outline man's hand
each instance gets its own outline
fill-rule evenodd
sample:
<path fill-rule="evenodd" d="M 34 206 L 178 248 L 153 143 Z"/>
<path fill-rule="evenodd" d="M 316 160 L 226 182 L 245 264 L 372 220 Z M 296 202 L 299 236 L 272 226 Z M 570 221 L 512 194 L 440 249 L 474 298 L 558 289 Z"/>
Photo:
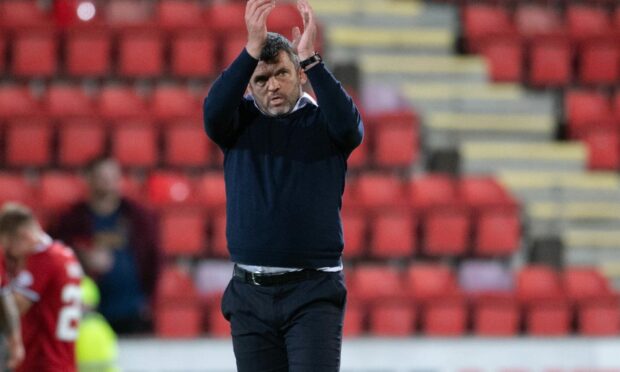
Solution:
<path fill-rule="evenodd" d="M 304 60 L 315 54 L 314 43 L 316 38 L 317 28 L 314 18 L 313 12 L 307 0 L 297 0 L 297 6 L 302 18 L 304 28 L 303 35 L 298 27 L 293 27 L 293 45 L 297 50 L 300 60 Z"/>
<path fill-rule="evenodd" d="M 275 0 L 248 0 L 245 12 L 245 20 L 248 33 L 248 40 L 246 45 L 246 49 L 249 54 L 256 59 L 259 59 L 263 47 L 266 41 L 267 35 L 267 31 L 266 20 L 271 11 L 275 6 Z"/>

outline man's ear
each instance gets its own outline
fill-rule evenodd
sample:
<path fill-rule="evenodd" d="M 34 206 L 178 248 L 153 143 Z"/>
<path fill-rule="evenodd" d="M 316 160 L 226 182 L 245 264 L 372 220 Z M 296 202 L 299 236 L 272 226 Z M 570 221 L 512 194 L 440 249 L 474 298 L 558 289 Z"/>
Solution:
<path fill-rule="evenodd" d="M 306 84 L 308 80 L 308 78 L 305 72 L 302 68 L 299 68 L 299 73 L 300 83 L 302 86 Z"/>

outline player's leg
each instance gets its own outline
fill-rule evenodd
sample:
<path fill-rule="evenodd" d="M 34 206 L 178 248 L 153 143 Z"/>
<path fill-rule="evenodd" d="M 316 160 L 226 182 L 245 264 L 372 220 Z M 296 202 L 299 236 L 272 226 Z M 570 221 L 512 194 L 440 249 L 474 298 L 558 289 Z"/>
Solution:
<path fill-rule="evenodd" d="M 274 324 L 273 297 L 273 290 L 269 288 L 263 288 L 240 282 L 232 279 L 225 292 L 222 301 L 222 313 L 230 321 L 234 353 L 237 365 L 237 372 L 288 372 L 288 363 L 285 345 Z"/>
<path fill-rule="evenodd" d="M 342 339 L 342 333 L 346 295 L 346 290 L 341 273 L 326 273 L 325 277 L 305 283 L 299 287 L 294 295 L 289 298 L 291 306 L 288 310 L 291 317 L 285 329 L 285 336 L 290 372 L 306 372 L 315 371 L 326 372 L 339 371 Z"/>

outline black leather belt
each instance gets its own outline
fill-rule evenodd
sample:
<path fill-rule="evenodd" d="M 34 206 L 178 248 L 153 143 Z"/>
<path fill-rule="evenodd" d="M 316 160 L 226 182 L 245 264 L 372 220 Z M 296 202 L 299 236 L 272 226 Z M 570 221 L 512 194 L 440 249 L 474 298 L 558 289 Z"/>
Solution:
<path fill-rule="evenodd" d="M 299 271 L 295 271 L 275 274 L 255 273 L 245 270 L 236 265 L 234 265 L 233 276 L 247 283 L 260 286 L 269 286 L 297 282 L 317 277 L 325 273 L 319 270 L 305 269 Z"/>

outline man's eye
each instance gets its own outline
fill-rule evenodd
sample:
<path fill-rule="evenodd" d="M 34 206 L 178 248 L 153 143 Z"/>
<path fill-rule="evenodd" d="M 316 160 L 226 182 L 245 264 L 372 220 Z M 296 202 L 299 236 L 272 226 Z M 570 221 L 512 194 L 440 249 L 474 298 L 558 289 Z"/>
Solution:
<path fill-rule="evenodd" d="M 278 76 L 283 76 L 287 75 L 287 72 L 285 71 L 280 71 L 278 74 Z"/>

